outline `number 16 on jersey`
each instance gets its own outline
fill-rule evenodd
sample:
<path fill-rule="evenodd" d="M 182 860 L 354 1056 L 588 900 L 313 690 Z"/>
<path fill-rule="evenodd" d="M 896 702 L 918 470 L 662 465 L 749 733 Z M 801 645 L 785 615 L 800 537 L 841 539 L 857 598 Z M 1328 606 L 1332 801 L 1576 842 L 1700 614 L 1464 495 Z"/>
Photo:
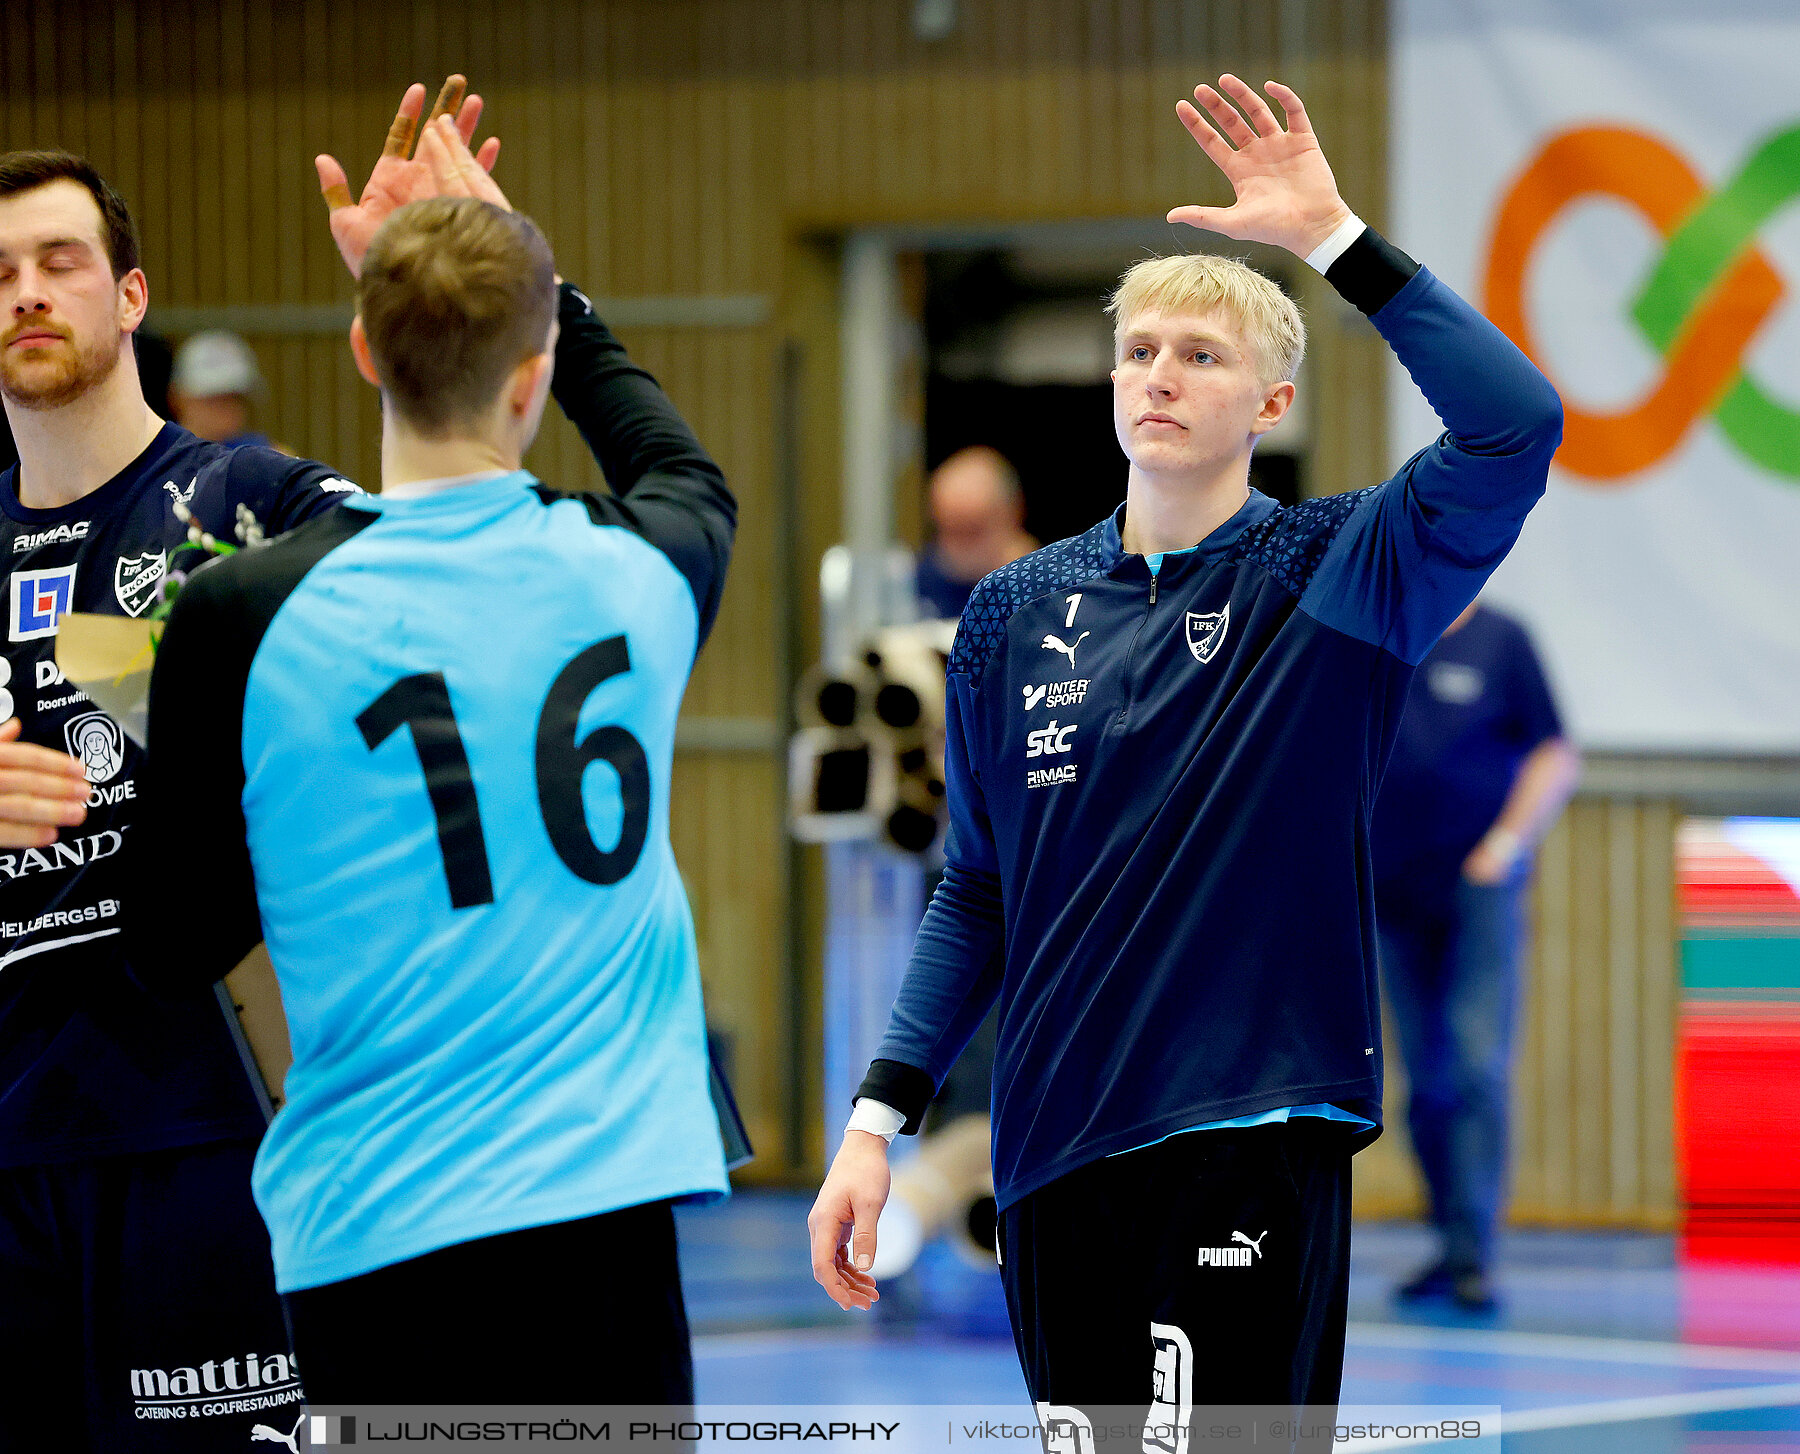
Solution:
<path fill-rule="evenodd" d="M 575 736 L 581 706 L 600 683 L 632 669 L 626 638 L 620 634 L 598 642 L 579 653 L 560 670 L 538 714 L 534 757 L 539 809 L 552 846 L 563 863 L 581 879 L 599 885 L 617 884 L 634 869 L 646 840 L 651 796 L 648 764 L 641 743 L 626 727 L 601 725 L 577 743 Z M 493 903 L 492 875 L 476 787 L 446 681 L 441 671 L 411 675 L 395 682 L 355 719 L 371 752 L 403 725 L 409 726 L 434 816 L 453 909 Z M 582 781 L 586 768 L 594 762 L 606 762 L 618 774 L 623 811 L 619 841 L 609 850 L 598 847 L 591 834 L 582 797 Z"/>

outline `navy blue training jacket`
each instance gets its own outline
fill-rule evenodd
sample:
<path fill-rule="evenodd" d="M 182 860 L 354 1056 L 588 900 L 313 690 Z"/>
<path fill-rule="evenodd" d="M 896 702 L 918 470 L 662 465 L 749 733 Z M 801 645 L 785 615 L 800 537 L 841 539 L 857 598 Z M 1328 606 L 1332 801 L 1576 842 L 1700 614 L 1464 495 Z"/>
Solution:
<path fill-rule="evenodd" d="M 962 616 L 948 671 L 946 766 L 951 823 L 944 880 L 929 906 L 879 1054 L 860 1092 L 902 1110 L 915 1131 L 931 1094 L 997 997 L 1000 1016 L 993 1099 L 995 1186 L 1001 1209 L 1082 1164 L 1197 1125 L 1285 1106 L 1330 1102 L 1380 1123 L 1381 1053 L 1369 844 L 1370 813 L 1414 668 L 1507 553 L 1544 485 L 1561 429 L 1560 401 L 1544 377 L 1501 333 L 1447 287 L 1369 230 L 1326 274 L 1371 319 L 1439 414 L 1447 431 L 1382 485 L 1284 508 L 1258 493 L 1192 552 L 1165 557 L 1159 578 L 1120 544 L 1123 513 L 1011 564 L 980 582 Z"/>

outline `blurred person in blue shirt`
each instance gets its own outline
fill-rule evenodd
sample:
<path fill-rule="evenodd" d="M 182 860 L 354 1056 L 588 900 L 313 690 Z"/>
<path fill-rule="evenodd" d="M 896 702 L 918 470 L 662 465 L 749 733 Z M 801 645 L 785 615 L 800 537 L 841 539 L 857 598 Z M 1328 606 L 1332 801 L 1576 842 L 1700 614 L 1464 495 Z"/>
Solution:
<path fill-rule="evenodd" d="M 970 446 L 951 454 L 931 475 L 929 505 L 934 531 L 933 540 L 919 555 L 915 580 L 923 614 L 931 618 L 958 619 L 975 584 L 988 574 L 1038 548 L 1038 541 L 1023 529 L 1024 503 L 1017 473 L 1003 455 L 989 446 Z"/>
<path fill-rule="evenodd" d="M 1564 806 L 1579 773 L 1579 756 L 1567 740 L 1541 664 L 1522 625 L 1477 601 L 1456 618 L 1413 678 L 1373 820 L 1372 843 L 1383 978 L 1410 1081 L 1408 1122 L 1441 1245 L 1439 1258 L 1399 1290 L 1404 1300 L 1446 1296 L 1472 1312 L 1496 1305 L 1490 1278 L 1495 1237 L 1505 1201 L 1510 1074 L 1524 928 L 1522 910 L 1536 844 Z"/>

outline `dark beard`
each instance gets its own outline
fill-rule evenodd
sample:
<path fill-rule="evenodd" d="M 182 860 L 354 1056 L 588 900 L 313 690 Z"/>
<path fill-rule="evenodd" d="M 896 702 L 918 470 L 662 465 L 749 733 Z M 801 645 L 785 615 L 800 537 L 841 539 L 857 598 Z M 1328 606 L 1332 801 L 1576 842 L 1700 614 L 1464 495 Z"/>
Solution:
<path fill-rule="evenodd" d="M 94 350 L 84 351 L 71 340 L 71 359 L 54 371 L 32 370 L 33 377 L 29 386 L 4 363 L 0 363 L 0 393 L 10 403 L 23 409 L 38 412 L 54 410 L 73 402 L 107 379 L 118 365 L 123 351 L 121 335 L 115 335 L 108 351 L 103 343 Z"/>

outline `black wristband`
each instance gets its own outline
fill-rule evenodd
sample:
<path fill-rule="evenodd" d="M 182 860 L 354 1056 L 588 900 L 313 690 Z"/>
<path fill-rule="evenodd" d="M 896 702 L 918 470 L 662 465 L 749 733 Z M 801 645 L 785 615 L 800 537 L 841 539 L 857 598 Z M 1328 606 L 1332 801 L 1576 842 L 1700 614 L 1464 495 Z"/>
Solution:
<path fill-rule="evenodd" d="M 919 1131 L 925 1113 L 936 1092 L 936 1087 L 928 1072 L 906 1063 L 882 1059 L 873 1061 L 854 1099 L 868 1098 L 883 1103 L 907 1117 L 900 1133 L 911 1135 Z"/>
<path fill-rule="evenodd" d="M 1419 270 L 1420 264 L 1394 246 L 1371 227 L 1366 228 L 1326 270 L 1325 277 L 1343 297 L 1366 315 L 1373 316 L 1397 295 Z"/>
<path fill-rule="evenodd" d="M 590 300 L 572 283 L 565 279 L 558 287 L 558 321 L 565 324 L 573 317 L 577 318 L 586 315 L 594 314 Z"/>

